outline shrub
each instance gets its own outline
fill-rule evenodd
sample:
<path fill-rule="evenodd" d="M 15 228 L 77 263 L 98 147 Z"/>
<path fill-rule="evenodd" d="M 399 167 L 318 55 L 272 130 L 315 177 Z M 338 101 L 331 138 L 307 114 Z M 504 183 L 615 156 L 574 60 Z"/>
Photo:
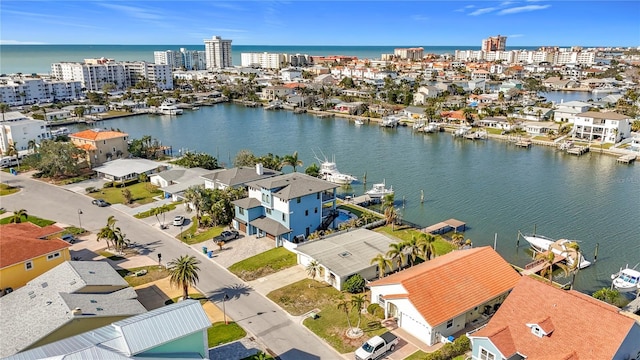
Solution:
<path fill-rule="evenodd" d="M 86 188 L 85 189 L 86 193 L 92 193 L 96 192 L 96 191 L 95 187 L 88 187 Z"/>
<path fill-rule="evenodd" d="M 457 356 L 465 354 L 467 351 L 471 350 L 470 340 L 465 336 L 462 336 L 456 339 L 455 339 L 453 343 L 448 343 L 438 350 L 432 353 L 427 354 L 424 359 L 427 360 L 444 360 L 451 359 Z"/>
<path fill-rule="evenodd" d="M 384 319 L 384 310 L 379 304 L 373 303 L 368 305 L 367 310 L 368 313 L 380 319 Z"/>
<path fill-rule="evenodd" d="M 105 184 L 104 182 L 103 188 L 109 188 L 114 186 L 114 183 L 112 182 L 106 182 Z"/>
<path fill-rule="evenodd" d="M 357 293 L 361 293 L 364 289 L 365 285 L 365 281 L 360 274 L 355 274 L 346 280 L 343 287 L 343 290 L 353 294 Z"/>

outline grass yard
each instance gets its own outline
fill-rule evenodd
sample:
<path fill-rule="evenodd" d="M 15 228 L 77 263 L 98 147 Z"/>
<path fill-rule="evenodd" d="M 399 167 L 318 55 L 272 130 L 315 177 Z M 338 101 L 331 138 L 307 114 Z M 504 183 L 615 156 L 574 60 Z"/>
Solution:
<path fill-rule="evenodd" d="M 376 228 L 375 231 L 380 232 L 399 239 L 403 241 L 411 239 L 412 236 L 417 236 L 422 233 L 417 229 L 405 226 L 396 226 L 394 231 L 391 226 L 381 226 L 383 227 Z M 446 240 L 440 236 L 436 236 L 436 240 L 434 244 L 435 251 L 437 256 L 441 256 L 454 250 L 454 246 Z"/>
<path fill-rule="evenodd" d="M 17 192 L 21 190 L 20 189 L 16 187 L 13 187 L 9 185 L 5 184 L 0 184 L 0 196 L 2 196 L 12 194 Z"/>
<path fill-rule="evenodd" d="M 211 348 L 219 345 L 228 343 L 244 338 L 246 335 L 246 331 L 234 322 L 229 322 L 229 324 L 225 324 L 225 322 L 216 322 L 207 330 L 208 338 L 208 347 Z"/>
<path fill-rule="evenodd" d="M 502 129 L 488 127 L 484 127 L 486 128 L 482 128 L 489 134 L 498 135 L 503 135 L 501 134 L 505 131 Z"/>
<path fill-rule="evenodd" d="M 406 360 L 422 360 L 426 358 L 427 353 L 421 350 L 419 350 L 413 353 L 409 356 L 403 359 Z"/>
<path fill-rule="evenodd" d="M 293 316 L 298 316 L 306 313 L 314 309 L 332 305 L 337 303 L 341 293 L 333 287 L 325 283 L 310 279 L 305 279 L 295 283 L 273 291 L 266 296 L 281 307 Z"/>
<path fill-rule="evenodd" d="M 113 261 L 125 260 L 124 259 L 126 258 L 119 255 L 114 254 L 108 251 L 98 251 L 98 254 L 104 257 Z"/>
<path fill-rule="evenodd" d="M 194 300 L 198 300 L 201 304 L 202 305 L 208 301 L 208 299 L 202 294 L 198 292 L 196 293 L 190 293 L 188 294 L 189 298 Z M 168 305 L 176 303 L 182 298 L 182 294 L 181 296 L 175 297 L 166 301 L 164 305 Z"/>
<path fill-rule="evenodd" d="M 163 279 L 170 275 L 168 271 L 164 267 L 156 266 L 144 266 L 146 267 L 141 267 L 129 269 L 122 269 L 117 271 L 127 282 L 131 287 L 135 287 L 141 285 L 151 282 Z M 140 276 L 135 276 L 135 273 L 142 270 L 146 270 L 148 272 L 144 275 Z"/>
<path fill-rule="evenodd" d="M 132 195 L 132 202 L 139 204 L 146 204 L 154 201 L 153 197 L 162 195 L 162 191 L 152 184 L 147 182 L 148 183 L 137 183 L 123 188 L 118 186 L 114 187 L 100 189 L 99 191 L 88 194 L 90 196 L 96 199 L 102 199 L 112 204 L 120 203 L 124 204 L 125 200 L 121 190 L 128 189 Z"/>
<path fill-rule="evenodd" d="M 27 220 L 23 217 L 20 222 L 29 222 L 34 224 L 40 227 L 44 227 L 50 225 L 55 224 L 55 221 L 47 220 L 48 219 L 43 219 L 30 215 L 28 215 Z M 13 217 L 10 216 L 0 219 L 0 224 L 6 224 L 11 223 L 12 218 Z"/>
<path fill-rule="evenodd" d="M 134 217 L 139 219 L 144 218 L 151 217 L 149 216 L 154 216 L 153 212 L 155 208 L 150 209 L 150 210 L 136 214 L 135 213 Z M 169 211 L 174 210 L 179 202 L 175 202 L 177 203 L 173 203 L 167 204 L 168 210 Z M 167 220 L 165 214 L 161 214 L 157 216 L 159 217 L 162 223 L 163 215 L 165 220 Z M 165 225 L 168 224 L 167 221 L 164 221 Z M 168 218 L 169 222 L 172 220 Z"/>
<path fill-rule="evenodd" d="M 223 230 L 224 230 L 224 226 L 219 226 L 206 229 L 199 229 L 197 222 L 194 217 L 189 228 L 180 233 L 175 238 L 189 245 L 197 244 L 208 240 L 212 240 L 216 236 L 220 235 Z"/>
<path fill-rule="evenodd" d="M 296 255 L 283 247 L 277 247 L 234 264 L 227 269 L 245 281 L 251 281 L 286 268 L 296 265 Z"/>

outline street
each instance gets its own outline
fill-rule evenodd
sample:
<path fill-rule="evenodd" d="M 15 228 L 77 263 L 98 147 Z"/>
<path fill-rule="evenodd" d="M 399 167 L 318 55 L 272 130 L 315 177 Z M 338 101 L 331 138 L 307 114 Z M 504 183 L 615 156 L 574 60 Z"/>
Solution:
<path fill-rule="evenodd" d="M 157 261 L 157 254 L 161 252 L 163 263 L 182 255 L 194 255 L 201 260 L 199 278 L 197 288 L 214 302 L 221 302 L 225 293 L 230 299 L 225 302 L 226 312 L 250 334 L 256 337 L 265 347 L 283 359 L 339 359 L 343 357 L 302 325 L 293 321 L 289 315 L 269 300 L 256 292 L 245 283 L 214 262 L 205 260 L 204 254 L 198 252 L 168 235 L 160 229 L 109 207 L 98 207 L 91 204 L 91 198 L 21 175 L 16 176 L 0 172 L 0 182 L 23 188 L 20 192 L 0 198 L 0 206 L 9 212 L 25 208 L 28 214 L 70 225 L 82 227 L 94 233 L 106 225 L 107 218 L 112 215 L 118 220 L 117 224 L 132 242 L 136 244 L 142 249 L 141 253 Z"/>

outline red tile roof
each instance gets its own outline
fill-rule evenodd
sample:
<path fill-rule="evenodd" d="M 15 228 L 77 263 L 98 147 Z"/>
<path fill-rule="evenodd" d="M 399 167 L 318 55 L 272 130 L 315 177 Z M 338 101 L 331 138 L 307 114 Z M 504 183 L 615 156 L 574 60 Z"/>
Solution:
<path fill-rule="evenodd" d="M 634 319 L 618 314 L 619 309 L 581 293 L 574 291 L 565 291 L 524 276 L 515 287 L 485 328 L 473 334 L 472 337 L 488 337 L 506 358 L 517 352 L 530 360 L 543 359 L 612 359 L 635 323 Z M 552 331 L 549 335 L 541 337 L 534 335 L 528 324 L 537 324 L 546 332 Z"/>
<path fill-rule="evenodd" d="M 370 287 L 395 284 L 401 284 L 408 294 L 408 299 L 416 309 L 431 326 L 436 326 L 508 291 L 519 281 L 520 275 L 496 252 L 490 247 L 482 247 L 472 249 L 455 251 L 370 283 Z"/>
<path fill-rule="evenodd" d="M 90 130 L 85 130 L 80 132 L 74 133 L 69 136 L 72 138 L 78 138 L 82 139 L 95 141 L 104 140 L 121 137 L 127 136 L 127 134 L 122 132 L 114 131 L 96 131 L 92 129 L 88 129 Z"/>
<path fill-rule="evenodd" d="M 8 224 L 0 226 L 0 269 L 60 250 L 70 247 L 70 244 L 60 239 L 41 239 L 45 237 L 62 231 L 63 229 L 53 225 L 41 228 L 31 223 L 19 223 L 17 224 Z"/>

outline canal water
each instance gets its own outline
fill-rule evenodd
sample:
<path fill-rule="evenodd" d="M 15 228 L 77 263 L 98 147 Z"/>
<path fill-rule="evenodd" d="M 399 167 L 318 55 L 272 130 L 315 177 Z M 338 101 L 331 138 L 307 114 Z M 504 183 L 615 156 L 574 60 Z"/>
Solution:
<path fill-rule="evenodd" d="M 182 149 L 210 153 L 229 166 L 238 150 L 247 149 L 258 155 L 269 153 L 283 155 L 298 152 L 306 167 L 315 161 L 314 151 L 319 156 L 334 157 L 340 171 L 357 176 L 359 181 L 349 188 L 339 190 L 344 194 L 360 195 L 374 183 L 384 181 L 396 191 L 396 202 L 403 219 L 424 227 L 453 217 L 465 222 L 469 227 L 465 234 L 476 246 L 493 245 L 497 233 L 497 251 L 510 262 L 523 267 L 532 260 L 524 239 L 516 246 L 518 230 L 530 234 L 536 225 L 538 234 L 554 238 L 578 239 L 587 259 L 593 261 L 596 243 L 599 247 L 597 262 L 577 275 L 575 288 L 586 293 L 611 285 L 610 275 L 626 264 L 633 266 L 640 261 L 640 165 L 617 165 L 615 158 L 592 152 L 580 157 L 571 156 L 549 147 L 534 146 L 529 149 L 520 149 L 507 142 L 454 139 L 449 133 L 417 134 L 410 127 L 393 129 L 382 128 L 375 124 L 356 126 L 353 122 L 340 118 L 318 118 L 309 114 L 294 114 L 288 111 L 266 111 L 260 108 L 248 108 L 231 104 L 221 104 L 176 116 L 145 115 L 102 121 L 95 126 L 121 129 L 134 138 L 149 135 L 172 147 L 175 155 Z M 72 131 L 84 129 L 73 125 Z M 569 282 L 560 275 L 559 282 Z M 424 191 L 424 204 L 419 200 Z"/>

